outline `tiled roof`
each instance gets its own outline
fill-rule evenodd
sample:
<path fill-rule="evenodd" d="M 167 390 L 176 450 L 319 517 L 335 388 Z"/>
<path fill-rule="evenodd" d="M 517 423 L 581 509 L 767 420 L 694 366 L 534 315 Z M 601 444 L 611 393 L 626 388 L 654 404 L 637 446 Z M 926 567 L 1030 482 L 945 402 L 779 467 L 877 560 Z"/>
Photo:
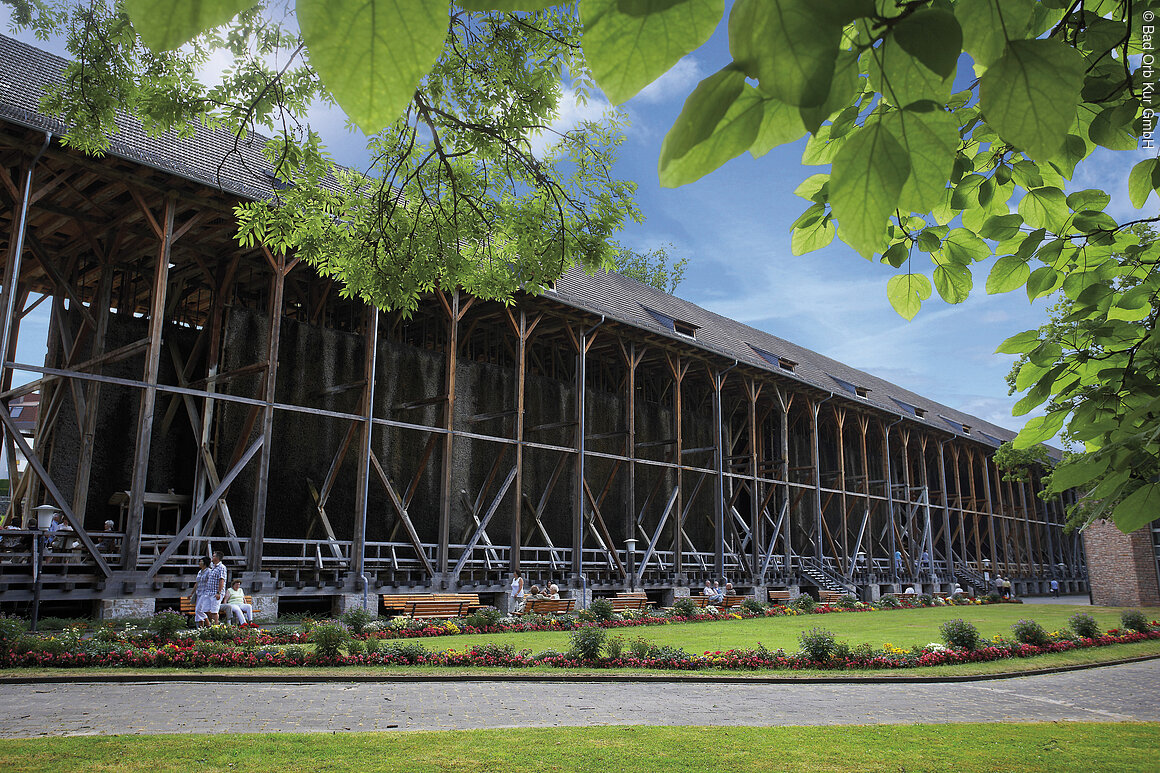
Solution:
<path fill-rule="evenodd" d="M 621 274 L 600 272 L 591 277 L 579 269 L 572 269 L 558 281 L 553 296 L 563 303 L 712 352 L 721 356 L 804 383 L 852 402 L 868 405 L 885 412 L 904 417 L 907 421 L 960 436 L 968 436 L 985 445 L 994 447 L 1014 437 L 1016 433 L 934 401 L 887 381 L 760 330 L 720 315 Z M 694 341 L 664 323 L 657 315 L 690 324 L 696 328 Z M 775 364 L 779 356 L 796 364 L 792 373 Z M 863 398 L 844 387 L 843 383 L 866 390 Z M 915 416 L 906 406 L 924 410 L 924 417 Z M 773 355 L 775 363 L 763 356 L 762 351 Z"/>
<path fill-rule="evenodd" d="M 971 439 L 993 447 L 1015 436 L 1013 432 L 931 400 L 879 378 L 616 273 L 598 273 L 593 277 L 575 268 L 560 279 L 553 294 L 559 301 L 717 354 L 867 405 L 925 426 L 964 437 L 969 426 Z M 221 189 L 244 198 L 263 198 L 271 195 L 270 165 L 260 153 L 265 138 L 252 135 L 233 152 L 236 140 L 230 132 L 198 128 L 192 138 L 180 139 L 171 133 L 151 139 L 134 119 L 122 115 L 117 121 L 122 131 L 113 138 L 108 154 L 134 161 Z M 26 126 L 59 133 L 65 129 L 60 122 L 37 113 L 43 86 L 59 81 L 67 61 L 0 34 L 0 117 Z M 668 320 L 693 325 L 695 336 L 682 335 Z M 796 363 L 792 374 L 776 364 L 777 357 Z M 907 405 L 926 411 L 923 417 L 914 416 Z M 849 391 L 850 386 L 866 390 L 864 397 Z M 762 352 L 772 355 L 773 363 Z"/>

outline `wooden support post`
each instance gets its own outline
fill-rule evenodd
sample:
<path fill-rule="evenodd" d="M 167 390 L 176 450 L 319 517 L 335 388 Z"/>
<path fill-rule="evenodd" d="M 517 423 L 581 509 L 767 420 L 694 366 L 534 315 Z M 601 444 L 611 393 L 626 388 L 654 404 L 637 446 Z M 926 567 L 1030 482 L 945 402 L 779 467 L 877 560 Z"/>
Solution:
<path fill-rule="evenodd" d="M 748 414 L 747 418 L 750 452 L 749 466 L 750 476 L 750 526 L 752 535 L 751 580 L 754 584 L 762 585 L 764 579 L 762 569 L 762 551 L 763 541 L 760 496 L 760 488 L 758 470 L 759 454 L 758 449 L 757 402 L 762 386 L 752 378 L 746 378 L 744 382 L 746 393 Z"/>
<path fill-rule="evenodd" d="M 524 493 L 523 483 L 524 459 L 524 446 L 526 419 L 526 392 L 527 346 L 530 336 L 542 317 L 540 314 L 529 324 L 526 311 L 521 306 L 517 320 L 510 310 L 505 310 L 508 321 L 518 340 L 517 365 L 517 386 L 514 436 L 516 456 L 515 463 L 516 474 L 514 483 L 516 494 L 514 498 L 511 529 L 509 567 L 511 571 L 520 571 L 521 551 L 523 537 L 522 516 Z"/>
<path fill-rule="evenodd" d="M 995 512 L 992 500 L 987 456 L 980 454 L 980 458 L 982 466 L 982 476 L 987 519 L 987 531 L 989 539 L 990 549 L 989 559 L 992 567 L 996 572 L 1000 572 L 1000 557 L 995 534 Z M 1006 567 L 1002 567 L 1002 571 L 1006 571 Z"/>
<path fill-rule="evenodd" d="M 248 571 L 253 574 L 260 573 L 262 565 L 270 465 L 272 456 L 272 439 L 275 410 L 277 378 L 285 278 L 294 263 L 288 263 L 284 254 L 276 258 L 263 244 L 262 249 L 273 270 L 269 308 L 269 321 L 264 389 L 264 403 L 260 434 L 262 442 L 259 454 L 256 478 L 247 566 Z"/>
<path fill-rule="evenodd" d="M 447 431 L 443 439 L 440 485 L 441 498 L 439 515 L 437 564 L 439 577 L 435 578 L 435 582 L 442 583 L 450 568 L 450 525 L 454 494 L 452 490 L 454 413 L 455 409 L 457 359 L 459 344 L 459 324 L 462 314 L 459 289 L 450 292 L 450 303 L 441 291 L 436 296 L 444 308 L 448 322 L 448 335 L 446 357 L 444 426 Z"/>
<path fill-rule="evenodd" d="M 949 486 L 946 472 L 944 446 L 947 441 L 938 441 L 938 452 L 939 474 L 941 482 L 943 498 L 942 504 L 944 527 L 944 549 L 946 565 L 949 573 L 953 576 L 954 572 L 953 549 L 953 541 L 950 516 L 949 493 Z"/>
<path fill-rule="evenodd" d="M 81 432 L 81 445 L 78 461 L 73 493 L 73 510 L 83 522 L 85 518 L 94 450 L 100 391 L 100 382 L 92 381 L 87 384 L 85 401 L 86 407 L 84 420 Z M 102 273 L 94 303 L 97 313 L 97 324 L 90 353 L 91 357 L 96 357 L 104 353 L 110 314 L 113 274 L 112 265 L 106 265 Z M 100 366 L 94 372 L 100 374 Z"/>
<path fill-rule="evenodd" d="M 684 533 L 682 484 L 682 469 L 683 465 L 682 454 L 683 447 L 682 414 L 683 410 L 682 393 L 682 383 L 689 367 L 688 363 L 682 365 L 680 357 L 666 353 L 665 357 L 673 379 L 674 399 L 674 420 L 675 428 L 674 459 L 676 466 L 673 470 L 676 479 L 674 491 L 675 497 L 675 518 L 673 543 L 674 559 L 674 570 L 676 574 L 676 582 L 681 583 L 684 579 L 683 553 L 684 545 L 683 539 Z"/>
<path fill-rule="evenodd" d="M 584 509 L 586 476 L 586 450 L 585 446 L 586 426 L 586 397 L 587 351 L 595 339 L 593 335 L 597 329 L 604 321 L 603 316 L 600 321 L 587 330 L 580 331 L 578 342 L 576 384 L 576 485 L 574 491 L 572 519 L 572 574 L 577 583 L 583 570 Z"/>
<path fill-rule="evenodd" d="M 724 479 L 725 450 L 724 446 L 723 425 L 722 391 L 725 383 L 727 371 L 736 365 L 729 368 L 712 373 L 713 398 L 715 473 L 714 508 L 714 573 L 724 579 L 725 571 L 724 551 L 726 531 L 724 514 L 725 504 Z"/>
<path fill-rule="evenodd" d="M 368 304 L 365 314 L 364 331 L 364 386 L 360 413 L 365 418 L 361 427 L 356 489 L 352 552 L 350 562 L 351 574 L 357 583 L 363 583 L 369 484 L 372 449 L 375 385 L 379 319 L 378 308 Z"/>
<path fill-rule="evenodd" d="M 164 321 L 164 315 L 176 204 L 176 192 L 166 196 L 162 231 L 158 234 L 161 242 L 155 266 L 151 309 L 148 329 L 149 337 L 143 380 L 146 384 L 140 398 L 135 450 L 125 535 L 122 544 L 122 567 L 126 570 L 136 569 L 141 539 L 155 406 Z"/>
<path fill-rule="evenodd" d="M 784 571 L 789 572 L 793 571 L 793 519 L 791 499 L 791 487 L 789 483 L 789 411 L 793 398 L 792 394 L 788 396 L 778 387 L 776 393 L 781 411 L 780 432 L 780 450 L 782 462 L 780 472 L 780 476 L 783 482 L 783 507 L 785 514 L 782 530 L 782 537 L 785 550 L 784 556 L 785 560 Z"/>
<path fill-rule="evenodd" d="M 820 566 L 823 561 L 823 509 L 821 489 L 820 466 L 820 455 L 818 429 L 818 418 L 821 405 L 824 400 L 815 402 L 809 401 L 811 441 L 811 462 L 813 469 L 814 502 L 815 518 L 815 556 Z"/>

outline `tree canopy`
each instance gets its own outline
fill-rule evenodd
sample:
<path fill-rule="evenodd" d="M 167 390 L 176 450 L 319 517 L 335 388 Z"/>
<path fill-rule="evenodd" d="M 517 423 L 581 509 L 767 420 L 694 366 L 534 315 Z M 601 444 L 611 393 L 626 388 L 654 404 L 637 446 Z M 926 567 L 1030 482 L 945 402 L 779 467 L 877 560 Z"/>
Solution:
<path fill-rule="evenodd" d="M 132 104 L 150 113 L 145 125 L 161 128 L 212 105 L 215 119 L 249 123 L 285 107 L 292 113 L 316 94 L 335 99 L 356 124 L 385 144 L 378 179 L 428 180 L 440 194 L 431 201 L 379 185 L 384 198 L 367 219 L 352 216 L 351 239 L 332 231 L 347 212 L 302 234 L 294 205 L 243 217 L 243 236 L 279 237 L 326 270 L 346 271 L 360 294 L 391 299 L 431 280 L 430 270 L 470 288 L 495 289 L 509 273 L 533 286 L 574 256 L 589 266 L 609 258 L 599 240 L 634 210 L 623 203 L 627 188 L 604 175 L 614 137 L 596 132 L 597 162 L 589 166 L 591 142 L 562 143 L 574 168 L 595 176 L 569 200 L 558 193 L 559 178 L 538 178 L 539 163 L 510 153 L 532 125 L 544 123 L 555 88 L 565 74 L 584 90 L 588 73 L 614 104 L 621 104 L 704 43 L 725 20 L 731 60 L 696 86 L 659 150 L 658 172 L 663 185 L 687 185 L 745 152 L 758 158 L 774 147 L 807 137 L 801 162 L 830 169 L 806 178 L 796 192 L 810 204 L 792 227 L 791 248 L 800 255 L 839 238 L 864 257 L 890 267 L 886 296 L 900 315 L 911 320 L 935 292 L 946 303 L 961 303 L 973 292 L 979 262 L 997 255 L 983 282 L 987 294 L 1025 290 L 1030 301 L 1054 295 L 1069 304 L 1071 321 L 1084 320 L 1085 339 L 1070 350 L 1032 330 L 1008 338 L 999 351 L 1028 355 L 1016 379 L 1021 414 L 1047 403 L 1047 414 L 1030 420 L 1014 443 L 1024 449 L 1066 430 L 1085 450 L 1056 467 L 1049 490 L 1086 487 L 1125 531 L 1140 526 L 1160 512 L 1160 414 L 1157 245 L 1131 228 L 1160 218 L 1146 215 L 1121 222 L 1109 214 L 1106 190 L 1068 190 L 1077 165 L 1100 147 L 1116 151 L 1154 147 L 1154 0 L 735 0 L 727 15 L 724 0 L 586 0 L 564 5 L 538 0 L 296 0 L 297 27 L 273 25 L 246 0 L 125 0 L 126 17 L 114 8 L 115 25 L 93 35 L 89 21 L 71 21 L 81 63 L 158 69 L 157 88 L 138 83 Z M 317 140 L 281 134 L 275 153 L 305 196 L 322 188 Z M 216 90 L 188 89 L 189 63 L 214 46 L 226 47 L 241 63 Z M 431 232 L 469 234 L 467 244 L 505 247 L 503 258 L 476 277 L 479 255 L 441 265 L 448 240 L 398 237 Z M 481 180 L 511 168 L 528 170 L 479 208 L 445 206 L 443 195 Z M 1160 162 L 1152 156 L 1135 165 L 1128 181 L 1132 203 L 1142 208 L 1160 184 Z M 54 17 L 41 0 L 9 0 L 34 26 Z M 58 101 L 70 119 L 103 114 L 75 99 Z M 399 277 L 388 260 L 421 261 L 436 260 Z M 368 265 L 356 257 L 369 243 L 384 260 Z M 290 50 L 278 70 L 269 52 Z M 512 118 L 490 132 L 492 113 Z M 142 52 L 132 29 L 158 53 Z M 460 140 L 445 146 L 436 139 L 443 131 Z M 543 225 L 550 209 L 557 231 Z M 395 277 L 378 286 L 381 270 Z"/>

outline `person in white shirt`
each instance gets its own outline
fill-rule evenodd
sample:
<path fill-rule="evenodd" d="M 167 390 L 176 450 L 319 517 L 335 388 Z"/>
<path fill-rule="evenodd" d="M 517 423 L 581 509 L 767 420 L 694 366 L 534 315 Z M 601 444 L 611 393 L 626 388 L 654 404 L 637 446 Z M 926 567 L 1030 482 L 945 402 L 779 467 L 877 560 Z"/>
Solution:
<path fill-rule="evenodd" d="M 226 593 L 221 603 L 221 609 L 226 612 L 227 618 L 232 617 L 240 627 L 253 623 L 253 606 L 246 602 L 245 595 L 241 588 L 241 580 L 235 579 Z"/>

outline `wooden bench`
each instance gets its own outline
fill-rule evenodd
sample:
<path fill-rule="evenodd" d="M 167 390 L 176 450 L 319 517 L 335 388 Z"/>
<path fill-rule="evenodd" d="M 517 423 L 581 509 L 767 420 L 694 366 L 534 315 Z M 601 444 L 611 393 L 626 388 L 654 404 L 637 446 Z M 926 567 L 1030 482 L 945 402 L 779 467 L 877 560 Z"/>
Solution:
<path fill-rule="evenodd" d="M 746 597 L 741 595 L 726 595 L 723 601 L 715 602 L 711 597 L 705 596 L 689 596 L 696 608 L 704 608 L 710 606 L 721 609 L 727 609 L 740 604 Z"/>
<path fill-rule="evenodd" d="M 622 612 L 630 610 L 641 611 L 650 606 L 650 602 L 644 594 L 618 594 L 617 596 L 611 597 L 606 599 L 611 605 L 614 612 Z"/>
<path fill-rule="evenodd" d="M 768 592 L 769 602 L 773 604 L 782 605 L 786 605 L 792 600 L 791 591 L 787 589 L 781 589 L 777 590 L 771 589 Z"/>
<path fill-rule="evenodd" d="M 526 599 L 520 615 L 537 614 L 568 614 L 573 611 L 575 604 L 575 599 Z"/>
<path fill-rule="evenodd" d="M 381 596 L 384 610 L 390 615 L 414 618 L 450 618 L 461 617 L 482 606 L 477 594 L 389 594 Z"/>
<path fill-rule="evenodd" d="M 190 618 L 191 624 L 195 613 L 196 603 L 189 596 L 182 596 L 179 600 L 179 612 Z M 254 615 L 258 614 L 259 610 L 253 607 L 253 601 L 251 595 L 245 595 L 245 603 L 250 604 Z M 219 615 L 221 607 L 228 605 L 223 604 L 219 606 Z M 228 615 L 226 621 L 228 623 Z"/>
<path fill-rule="evenodd" d="M 839 602 L 849 594 L 845 592 L 825 591 L 818 591 L 819 603 L 827 605 L 833 605 Z"/>

